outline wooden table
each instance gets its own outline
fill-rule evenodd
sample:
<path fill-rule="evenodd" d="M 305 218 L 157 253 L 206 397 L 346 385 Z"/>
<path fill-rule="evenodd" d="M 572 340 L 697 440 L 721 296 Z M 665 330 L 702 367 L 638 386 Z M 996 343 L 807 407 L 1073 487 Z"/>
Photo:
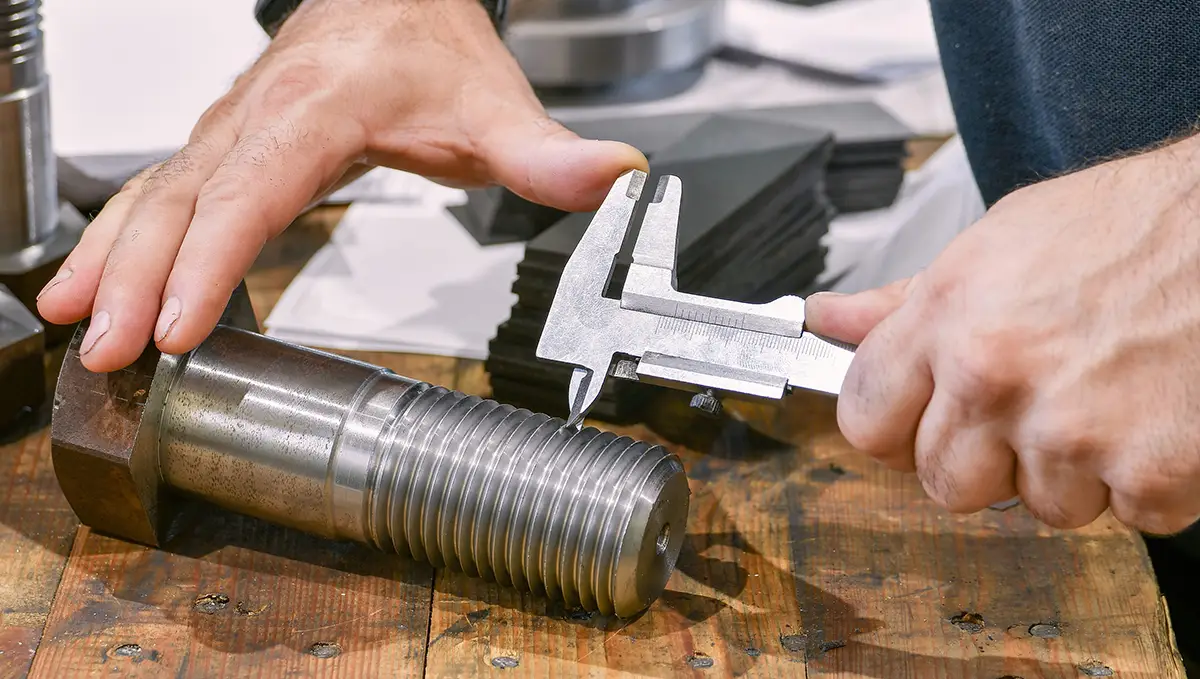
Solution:
<path fill-rule="evenodd" d="M 1022 509 L 954 517 L 928 502 L 914 478 L 887 471 L 851 451 L 836 431 L 833 403 L 826 399 L 796 396 L 782 408 L 734 404 L 735 417 L 706 427 L 674 401 L 658 404 L 648 418 L 657 424 L 624 431 L 671 445 L 684 459 L 693 492 L 687 542 L 665 594 L 642 618 L 625 622 L 565 612 L 539 599 L 352 544 L 333 543 L 218 510 L 182 517 L 166 550 L 149 549 L 96 534 L 79 525 L 56 487 L 45 428 L 0 446 L 0 462 L 7 471 L 0 501 L 0 672 L 4 676 L 352 677 L 453 676 L 810 676 L 978 679 L 1097 677 L 1152 679 L 1184 677 L 1165 610 L 1141 539 L 1108 517 L 1083 530 L 1062 533 L 1039 525 Z M 259 317 L 264 317 L 302 264 L 326 239 L 340 213 L 323 209 L 301 220 L 262 255 L 249 282 Z M 487 379 L 477 362 L 420 356 L 353 354 L 410 376 L 472 392 L 487 393 Z"/>

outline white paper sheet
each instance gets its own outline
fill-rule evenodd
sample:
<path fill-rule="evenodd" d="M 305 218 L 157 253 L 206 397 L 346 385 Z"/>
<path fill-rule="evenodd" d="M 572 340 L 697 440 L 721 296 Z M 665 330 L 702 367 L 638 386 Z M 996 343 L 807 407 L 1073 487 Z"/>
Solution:
<path fill-rule="evenodd" d="M 729 46 L 766 57 L 851 78 L 880 82 L 904 79 L 939 67 L 939 54 L 928 0 L 841 0 L 812 7 L 791 5 L 772 0 L 726 0 L 726 42 Z"/>
<path fill-rule="evenodd" d="M 524 248 L 522 243 L 480 247 L 442 206 L 432 205 L 414 207 L 380 203 L 356 203 L 349 208 L 330 243 L 323 247 L 292 283 L 264 324 L 270 336 L 326 348 L 408 352 L 480 359 L 487 357 L 487 345 L 517 299 L 510 291 Z"/>

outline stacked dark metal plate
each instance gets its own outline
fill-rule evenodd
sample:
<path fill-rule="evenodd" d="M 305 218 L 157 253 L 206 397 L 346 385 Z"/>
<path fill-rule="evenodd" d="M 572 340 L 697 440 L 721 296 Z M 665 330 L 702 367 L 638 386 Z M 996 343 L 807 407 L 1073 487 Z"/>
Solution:
<path fill-rule="evenodd" d="M 701 116 L 645 136 L 645 147 L 653 148 L 651 186 L 664 174 L 680 176 L 684 191 L 678 238 L 677 284 L 682 291 L 747 302 L 764 302 L 806 288 L 823 270 L 824 251 L 820 243 L 835 212 L 824 190 L 825 169 L 835 148 L 830 131 L 777 120 L 720 115 Z M 566 414 L 569 368 L 537 360 L 536 346 L 564 265 L 593 217 L 593 212 L 567 215 L 529 242 L 513 288 L 519 299 L 506 323 L 502 324 L 491 344 L 487 366 L 495 399 L 561 416 Z M 657 389 L 641 383 L 610 379 L 591 416 L 612 422 L 637 421 L 639 408 Z M 609 296 L 616 297 L 620 292 L 637 229 L 632 229 L 618 256 Z"/>
<path fill-rule="evenodd" d="M 26 412 L 37 409 L 45 399 L 44 349 L 44 334 L 43 327 L 36 317 L 4 286 L 0 284 L 0 432 L 4 432 Z"/>
<path fill-rule="evenodd" d="M 904 174 L 903 166 L 910 130 L 874 102 L 857 102 L 747 110 L 723 113 L 689 113 L 630 119 L 602 119 L 570 122 L 566 125 L 584 138 L 619 140 L 639 148 L 650 160 L 655 170 L 664 159 L 658 156 L 667 150 L 678 153 L 683 139 L 695 147 L 698 137 L 690 135 L 702 125 L 710 133 L 732 125 L 742 129 L 749 123 L 819 129 L 833 136 L 836 145 L 824 171 L 827 194 L 838 212 L 847 213 L 888 207 L 896 199 Z M 467 230 L 482 244 L 527 241 L 566 217 L 566 213 L 529 202 L 502 188 L 495 188 L 468 192 L 468 203 L 451 210 Z"/>

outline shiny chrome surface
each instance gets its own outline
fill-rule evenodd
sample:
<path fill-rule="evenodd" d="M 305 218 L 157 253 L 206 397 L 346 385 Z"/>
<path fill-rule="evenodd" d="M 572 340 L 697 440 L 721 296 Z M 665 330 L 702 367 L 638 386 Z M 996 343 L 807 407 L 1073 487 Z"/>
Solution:
<path fill-rule="evenodd" d="M 611 2 L 588 2 L 578 0 L 571 3 L 562 2 L 548 3 L 556 12 L 534 16 L 523 15 L 511 23 L 504 39 L 534 87 L 591 87 L 616 85 L 623 81 L 690 68 L 705 60 L 719 47 L 724 25 L 724 0 L 651 0 L 610 8 Z M 591 13 L 583 10 L 587 4 L 593 5 Z"/>
<path fill-rule="evenodd" d="M 681 462 L 663 448 L 590 428 L 568 428 L 563 421 L 405 378 L 380 368 L 284 343 L 250 332 L 221 326 L 194 352 L 175 361 L 154 380 L 166 380 L 157 435 L 159 464 L 165 484 L 233 510 L 328 537 L 351 539 L 526 590 L 542 592 L 569 605 L 625 617 L 641 612 L 661 594 L 682 546 L 690 495 Z"/>
<path fill-rule="evenodd" d="M 679 177 L 663 177 L 641 224 L 620 301 L 603 296 L 613 272 L 613 262 L 631 225 L 648 176 L 642 171 L 630 171 L 617 180 L 565 265 L 535 353 L 539 358 L 572 366 L 573 372 L 568 391 L 569 423 L 579 422 L 596 401 L 608 375 L 699 391 L 713 390 L 769 399 L 781 399 L 792 389 L 798 388 L 838 394 L 854 355 L 854 348 L 826 339 L 804 330 L 804 299 L 790 295 L 766 304 L 748 304 L 678 292 L 675 286 L 676 240 L 683 188 Z M 636 368 L 613 371 L 616 358 L 636 361 Z"/>
<path fill-rule="evenodd" d="M 56 163 L 51 142 L 48 80 L 45 72 L 40 25 L 40 0 L 0 0 L 0 255 L 15 253 L 25 248 L 46 242 L 54 236 L 57 219 Z"/>

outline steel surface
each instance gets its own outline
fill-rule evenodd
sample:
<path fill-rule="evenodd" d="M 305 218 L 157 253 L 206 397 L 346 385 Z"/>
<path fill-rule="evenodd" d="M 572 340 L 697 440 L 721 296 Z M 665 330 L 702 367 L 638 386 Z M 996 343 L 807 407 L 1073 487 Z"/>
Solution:
<path fill-rule="evenodd" d="M 83 522 L 105 532 L 156 545 L 173 493 L 191 495 L 235 511 L 326 537 L 353 540 L 521 589 L 543 593 L 568 605 L 628 618 L 643 610 L 659 597 L 674 566 L 686 532 L 690 490 L 680 460 L 661 447 L 591 428 L 568 428 L 562 420 L 409 379 L 378 367 L 275 340 L 223 323 L 194 351 L 181 357 L 151 357 L 116 379 L 80 373 L 77 352 L 68 356 L 53 428 L 55 467 L 68 498 Z"/>
<path fill-rule="evenodd" d="M 564 3 L 548 3 L 556 11 L 548 16 L 525 16 L 512 22 L 505 34 L 505 40 L 530 82 L 537 87 L 587 87 L 608 86 L 660 73 L 682 71 L 704 61 L 719 48 L 724 28 L 724 0 L 650 0 L 636 3 L 600 3 L 591 14 L 583 14 L 581 2 L 571 3 L 572 11 L 563 13 Z"/>

